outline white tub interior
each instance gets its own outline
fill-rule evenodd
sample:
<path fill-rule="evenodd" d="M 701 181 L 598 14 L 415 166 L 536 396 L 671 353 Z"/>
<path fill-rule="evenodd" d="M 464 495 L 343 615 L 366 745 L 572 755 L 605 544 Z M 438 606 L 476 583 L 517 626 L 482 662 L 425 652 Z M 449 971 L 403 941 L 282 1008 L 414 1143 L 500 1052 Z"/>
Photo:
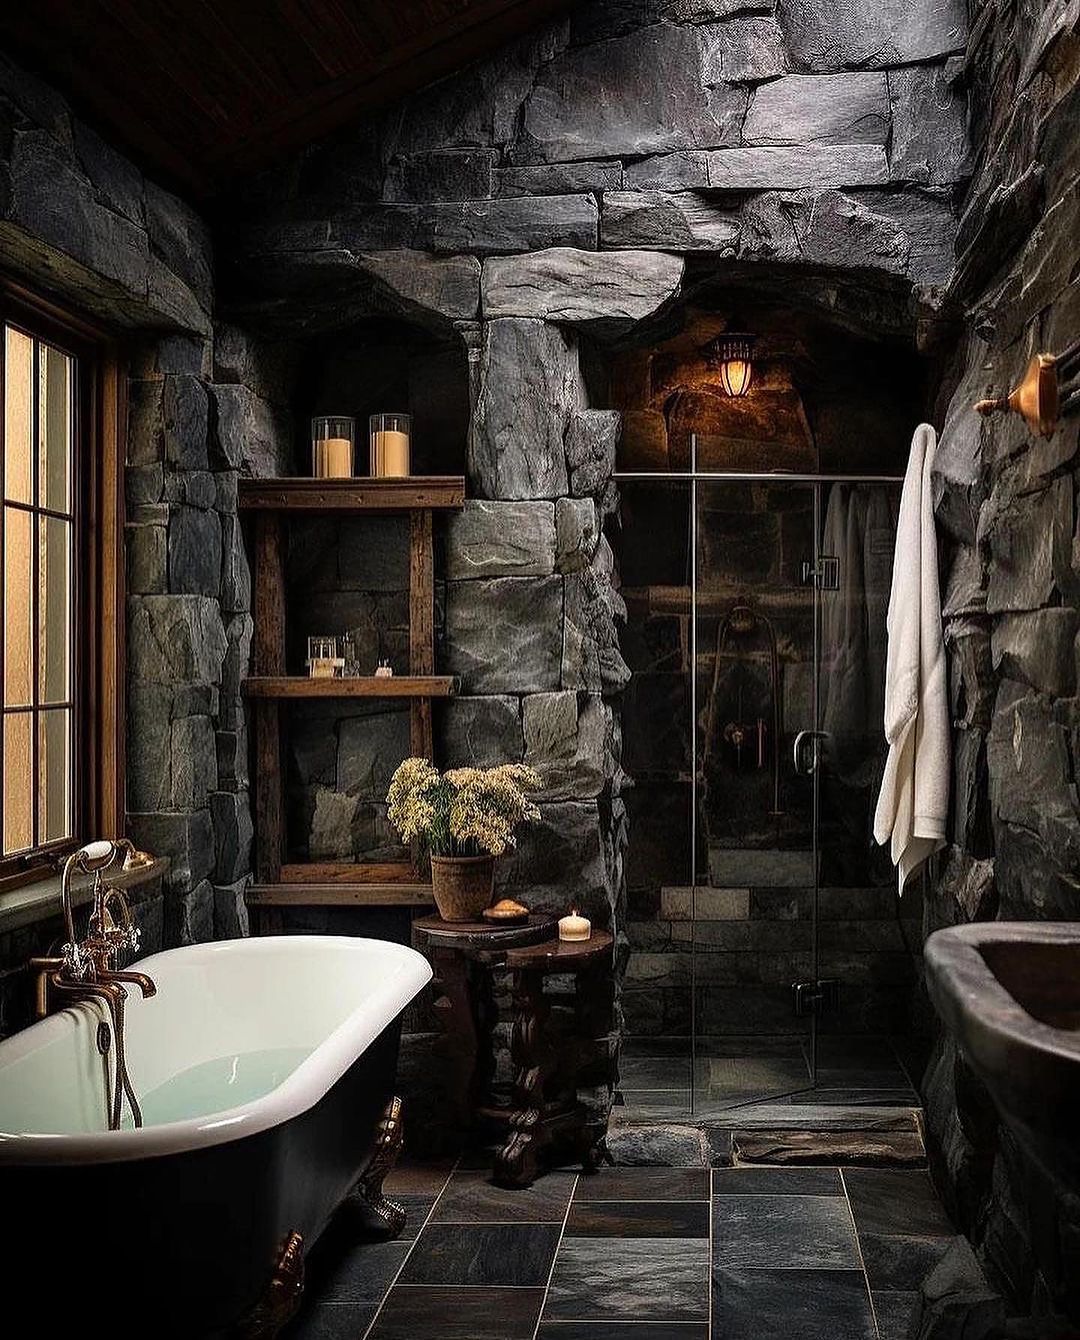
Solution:
<path fill-rule="evenodd" d="M 109 1133 L 105 1117 L 103 1063 L 96 1044 L 97 1024 L 108 1015 L 94 1004 L 72 1007 L 0 1044 L 0 1161 L 16 1158 L 45 1141 L 59 1157 L 85 1157 L 87 1142 L 114 1157 L 137 1157 L 165 1139 L 178 1149 L 253 1132 L 311 1107 L 431 978 L 427 961 L 410 949 L 390 943 L 349 937 L 281 936 L 192 946 L 152 956 L 136 965 L 156 980 L 159 994 L 143 1002 L 136 987 L 128 988 L 127 1066 L 144 1111 L 144 1129 Z"/>

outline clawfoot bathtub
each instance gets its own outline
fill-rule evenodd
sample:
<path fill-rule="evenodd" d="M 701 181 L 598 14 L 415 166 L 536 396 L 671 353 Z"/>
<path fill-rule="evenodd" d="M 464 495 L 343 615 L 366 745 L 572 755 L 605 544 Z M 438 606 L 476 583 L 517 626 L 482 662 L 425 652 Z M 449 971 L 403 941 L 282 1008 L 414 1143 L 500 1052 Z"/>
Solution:
<path fill-rule="evenodd" d="M 346 937 L 282 936 L 191 946 L 154 955 L 137 965 L 157 982 L 157 996 L 127 1002 L 127 1065 L 144 1112 L 142 1129 L 107 1130 L 106 1098 L 111 1046 L 105 1012 L 94 1002 L 72 1006 L 0 1043 L 0 1194 L 5 1240 L 0 1252 L 0 1292 L 11 1306 L 77 1335 L 87 1326 L 166 1338 L 273 1333 L 300 1294 L 303 1256 L 343 1200 L 355 1190 L 390 1231 L 401 1226 L 379 1188 L 401 1137 L 396 1100 L 392 1099 L 402 1010 L 431 977 L 427 961 L 410 949 L 391 943 Z M 39 1291 L 44 1268 L 54 1282 L 45 1295 Z"/>

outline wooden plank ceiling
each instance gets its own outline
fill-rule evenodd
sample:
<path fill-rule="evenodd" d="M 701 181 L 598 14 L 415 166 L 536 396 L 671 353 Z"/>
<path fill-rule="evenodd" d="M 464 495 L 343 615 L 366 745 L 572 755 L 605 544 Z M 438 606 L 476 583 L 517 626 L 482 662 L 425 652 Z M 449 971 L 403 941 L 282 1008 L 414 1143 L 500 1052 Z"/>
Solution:
<path fill-rule="evenodd" d="M 208 196 L 230 183 L 341 127 L 370 108 L 389 103 L 468 64 L 572 5 L 572 0 L 34 0 L 0 5 L 0 45 L 67 95 L 81 115 L 148 170 L 198 196 Z"/>

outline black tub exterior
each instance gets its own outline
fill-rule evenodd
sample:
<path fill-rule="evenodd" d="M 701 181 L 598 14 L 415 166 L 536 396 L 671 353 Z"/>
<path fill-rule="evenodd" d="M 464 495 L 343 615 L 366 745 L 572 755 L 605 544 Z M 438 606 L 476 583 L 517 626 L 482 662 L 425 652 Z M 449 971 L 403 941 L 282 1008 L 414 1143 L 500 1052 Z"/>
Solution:
<path fill-rule="evenodd" d="M 0 1290 L 10 1314 L 46 1318 L 56 1335 L 65 1325 L 78 1335 L 89 1322 L 131 1335 L 190 1339 L 230 1335 L 266 1293 L 284 1240 L 295 1229 L 309 1249 L 369 1162 L 376 1127 L 392 1094 L 400 1038 L 401 1016 L 392 1022 L 313 1107 L 278 1126 L 223 1144 L 139 1160 L 78 1165 L 0 1167 L 0 1203 L 3 1207 L 4 1242 L 0 1250 Z M 43 1267 L 54 1266 L 54 1287 L 42 1293 Z"/>

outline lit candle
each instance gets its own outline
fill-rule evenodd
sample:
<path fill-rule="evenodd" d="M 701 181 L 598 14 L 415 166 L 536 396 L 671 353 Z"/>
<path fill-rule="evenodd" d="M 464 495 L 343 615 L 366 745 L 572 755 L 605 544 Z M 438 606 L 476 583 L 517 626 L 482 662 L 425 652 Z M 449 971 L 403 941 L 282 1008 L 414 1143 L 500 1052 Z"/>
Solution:
<path fill-rule="evenodd" d="M 587 941 L 591 935 L 591 923 L 589 919 L 572 910 L 570 914 L 560 919 L 558 923 L 559 939 L 563 941 Z"/>

